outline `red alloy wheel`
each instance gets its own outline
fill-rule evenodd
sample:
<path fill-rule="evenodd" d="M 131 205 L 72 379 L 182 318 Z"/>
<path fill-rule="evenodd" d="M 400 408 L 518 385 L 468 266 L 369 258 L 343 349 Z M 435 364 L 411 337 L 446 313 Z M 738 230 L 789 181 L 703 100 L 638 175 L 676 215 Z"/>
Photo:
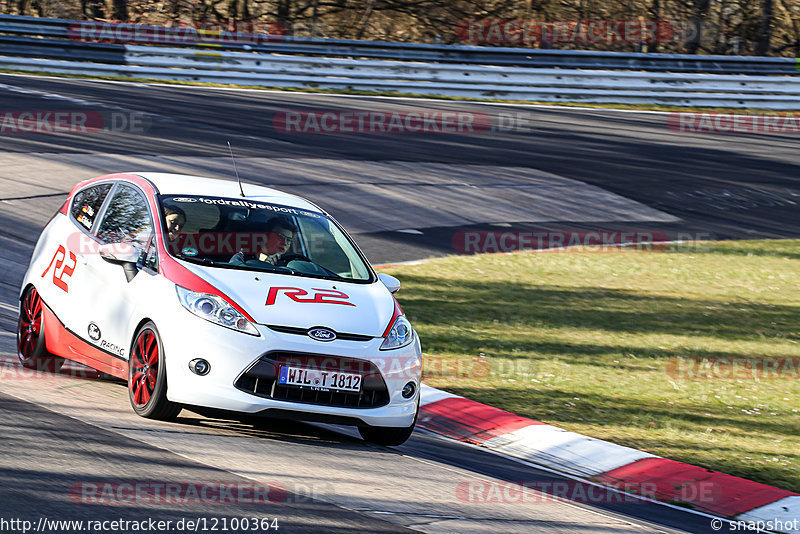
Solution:
<path fill-rule="evenodd" d="M 149 402 L 155 389 L 158 375 L 159 357 L 159 346 L 155 334 L 152 330 L 146 329 L 139 333 L 134 346 L 131 365 L 133 366 L 129 385 L 132 401 L 137 407 L 143 407 Z"/>
<path fill-rule="evenodd" d="M 22 302 L 18 326 L 17 345 L 19 358 L 24 362 L 28 361 L 37 356 L 36 352 L 41 332 L 43 310 L 42 301 L 36 289 L 32 287 L 25 295 Z"/>

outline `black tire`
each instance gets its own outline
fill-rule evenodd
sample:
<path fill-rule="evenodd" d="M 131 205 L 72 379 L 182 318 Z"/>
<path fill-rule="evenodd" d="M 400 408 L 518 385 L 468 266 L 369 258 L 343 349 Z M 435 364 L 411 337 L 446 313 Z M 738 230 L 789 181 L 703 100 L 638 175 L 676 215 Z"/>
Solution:
<path fill-rule="evenodd" d="M 412 434 L 415 427 L 419 411 L 419 400 L 418 398 L 416 411 L 412 425 L 408 427 L 386 427 L 364 426 L 358 427 L 359 432 L 364 440 L 370 443 L 383 446 L 399 446 L 406 442 Z"/>
<path fill-rule="evenodd" d="M 59 372 L 64 363 L 64 359 L 47 352 L 45 339 L 46 335 L 43 317 L 44 304 L 36 289 L 32 286 L 27 288 L 21 299 L 17 332 L 17 352 L 20 363 L 24 368 L 53 373 Z"/>
<path fill-rule="evenodd" d="M 151 419 L 164 420 L 174 420 L 182 409 L 181 405 L 168 400 L 166 395 L 167 389 L 167 375 L 161 339 L 153 322 L 148 322 L 141 326 L 134 337 L 130 352 L 129 364 L 128 383 L 129 396 L 132 408 L 140 416 Z"/>

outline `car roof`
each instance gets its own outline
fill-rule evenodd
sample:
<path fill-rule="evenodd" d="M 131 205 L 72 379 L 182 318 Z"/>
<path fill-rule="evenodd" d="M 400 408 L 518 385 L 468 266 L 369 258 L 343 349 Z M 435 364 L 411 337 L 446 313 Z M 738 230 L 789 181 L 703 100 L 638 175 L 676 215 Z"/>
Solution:
<path fill-rule="evenodd" d="M 136 175 L 146 179 L 155 185 L 161 195 L 203 195 L 225 197 L 234 199 L 242 197 L 236 180 L 226 180 L 180 174 L 151 172 L 130 172 L 126 174 Z M 312 211 L 321 212 L 320 208 L 316 206 L 304 198 L 274 189 L 249 183 L 243 183 L 242 187 L 247 199 L 271 202 Z"/>

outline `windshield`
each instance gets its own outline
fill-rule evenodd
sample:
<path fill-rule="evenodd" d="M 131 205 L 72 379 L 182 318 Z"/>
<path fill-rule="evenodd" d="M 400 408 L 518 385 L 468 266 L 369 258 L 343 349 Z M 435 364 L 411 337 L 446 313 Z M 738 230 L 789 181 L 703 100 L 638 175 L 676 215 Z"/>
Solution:
<path fill-rule="evenodd" d="M 247 199 L 197 196 L 163 196 L 159 198 L 164 218 L 164 242 L 169 253 L 184 260 L 217 267 L 270 272 L 351 281 L 372 281 L 371 270 L 348 237 L 335 222 L 322 213 Z"/>

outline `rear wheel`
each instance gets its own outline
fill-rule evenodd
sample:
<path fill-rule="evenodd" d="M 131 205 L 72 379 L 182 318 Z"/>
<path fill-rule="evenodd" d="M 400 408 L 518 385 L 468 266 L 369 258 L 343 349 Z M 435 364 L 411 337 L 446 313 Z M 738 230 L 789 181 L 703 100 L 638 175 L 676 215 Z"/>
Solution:
<path fill-rule="evenodd" d="M 162 342 L 153 322 L 148 322 L 141 327 L 134 338 L 133 347 L 130 353 L 128 386 L 131 404 L 135 412 L 139 415 L 146 418 L 164 420 L 174 419 L 182 409 L 181 405 L 169 401 L 166 396 L 167 388 L 167 377 Z"/>
<path fill-rule="evenodd" d="M 64 363 L 64 359 L 50 354 L 46 348 L 43 314 L 44 305 L 35 287 L 29 287 L 21 298 L 17 334 L 17 343 L 18 357 L 22 365 L 26 368 L 52 372 L 58 372 Z"/>
<path fill-rule="evenodd" d="M 407 441 L 413 432 L 417 419 L 419 411 L 419 400 L 418 400 L 416 413 L 411 426 L 407 427 L 386 427 L 364 426 L 359 427 L 359 432 L 364 440 L 377 445 L 386 446 L 397 446 L 401 445 Z"/>

